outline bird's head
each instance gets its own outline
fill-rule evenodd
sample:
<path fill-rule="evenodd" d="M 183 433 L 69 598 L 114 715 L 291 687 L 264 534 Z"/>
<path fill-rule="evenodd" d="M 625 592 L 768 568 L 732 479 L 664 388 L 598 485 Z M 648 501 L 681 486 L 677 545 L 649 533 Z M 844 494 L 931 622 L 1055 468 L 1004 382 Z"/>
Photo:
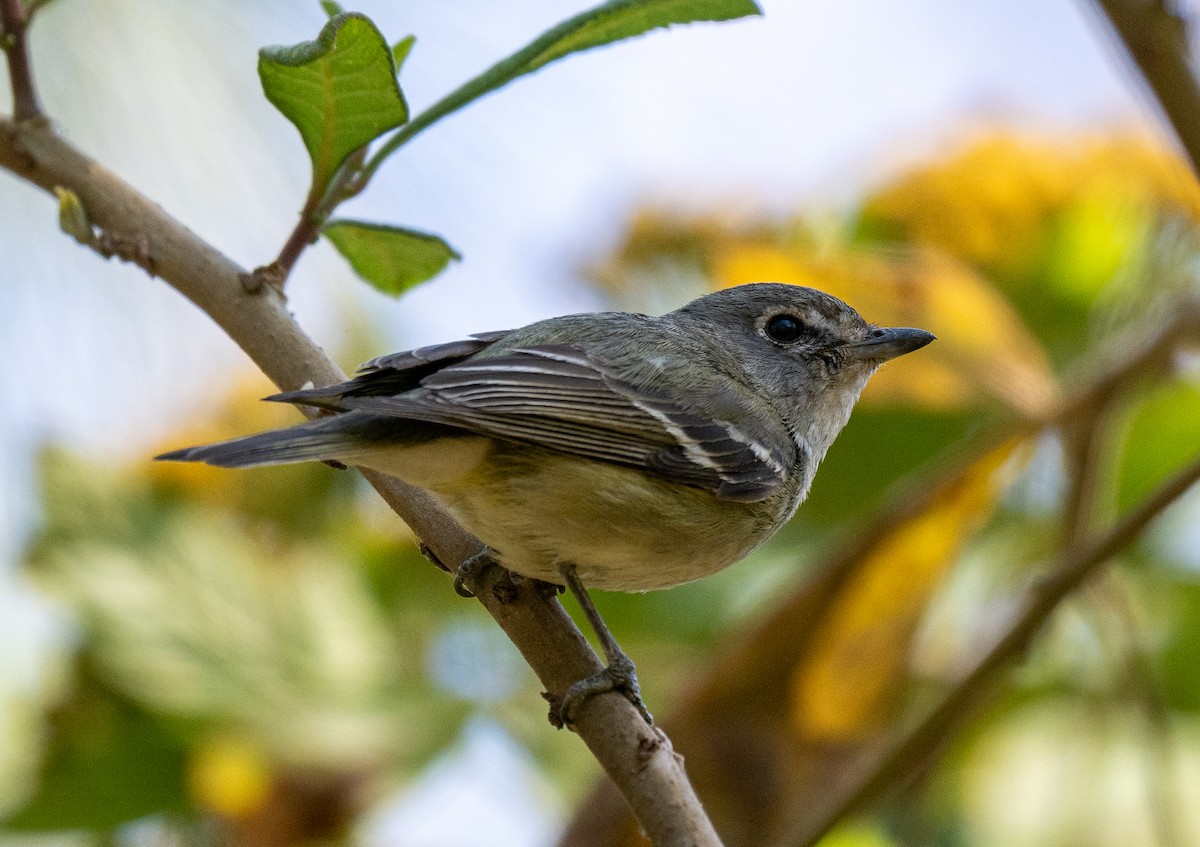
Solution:
<path fill-rule="evenodd" d="M 926 346 L 935 336 L 921 329 L 879 327 L 865 321 L 849 304 L 816 289 L 776 283 L 757 283 L 721 290 L 693 301 L 676 312 L 683 318 L 702 322 L 722 349 L 741 366 L 751 383 L 778 409 L 794 432 L 807 439 L 818 460 L 845 424 L 870 375 L 884 362 Z"/>

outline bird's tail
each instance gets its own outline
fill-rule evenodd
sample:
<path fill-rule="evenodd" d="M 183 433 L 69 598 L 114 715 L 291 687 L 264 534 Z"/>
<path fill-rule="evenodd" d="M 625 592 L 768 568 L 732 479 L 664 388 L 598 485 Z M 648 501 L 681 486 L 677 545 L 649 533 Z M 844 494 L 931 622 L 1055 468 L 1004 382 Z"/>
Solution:
<path fill-rule="evenodd" d="M 317 460 L 345 459 L 353 456 L 362 447 L 361 442 L 339 425 L 340 421 L 337 417 L 320 419 L 285 429 L 270 431 L 220 442 L 172 451 L 156 456 L 156 460 L 192 462 L 202 462 L 219 467 L 240 468 L 296 463 Z"/>

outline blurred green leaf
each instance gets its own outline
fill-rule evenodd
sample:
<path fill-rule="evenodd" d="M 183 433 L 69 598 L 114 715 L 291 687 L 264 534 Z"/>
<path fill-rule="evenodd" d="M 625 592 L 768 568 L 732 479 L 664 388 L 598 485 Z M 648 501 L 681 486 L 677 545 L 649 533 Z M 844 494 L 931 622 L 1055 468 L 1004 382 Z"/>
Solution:
<path fill-rule="evenodd" d="M 1048 224 L 1048 242 L 1044 259 L 1044 281 L 1057 290 L 1060 296 L 1091 305 L 1124 266 L 1141 261 L 1150 243 L 1150 237 L 1156 222 L 1155 210 L 1147 205 L 1110 191 L 1095 190 L 1084 194 L 1061 210 Z"/>
<path fill-rule="evenodd" d="M 3 824 L 6 828 L 23 831 L 78 829 L 106 830 L 136 818 L 165 811 L 183 811 L 189 807 L 185 778 L 185 749 L 181 742 L 147 713 L 94 683 L 86 670 L 78 677 L 74 695 L 51 718 L 52 738 L 41 780 L 33 797 Z"/>
<path fill-rule="evenodd" d="M 313 162 L 313 194 L 319 196 L 347 157 L 385 132 L 408 121 L 408 109 L 398 84 L 392 51 L 375 25 L 360 13 L 341 13 L 330 19 L 316 40 L 288 47 L 278 46 L 261 49 L 258 68 L 265 95 L 298 129 Z"/>
<path fill-rule="evenodd" d="M 45 448 L 39 457 L 38 466 L 41 491 L 42 524 L 33 548 L 32 564 L 36 567 L 40 562 L 39 553 L 42 549 L 66 542 L 71 543 L 81 538 L 103 537 L 115 544 L 135 546 L 153 537 L 155 524 L 161 512 L 147 495 L 117 470 L 83 461 L 73 454 L 57 448 Z"/>
<path fill-rule="evenodd" d="M 1123 511 L 1138 503 L 1172 473 L 1200 455 L 1200 387 L 1184 383 L 1175 383 L 1155 388 L 1137 410 L 1130 423 L 1118 482 L 1118 508 Z"/>
<path fill-rule="evenodd" d="M 56 719 L 46 779 L 20 820 L 25 827 L 109 827 L 133 817 L 180 807 L 141 787 L 142 779 L 177 787 L 195 758 L 194 740 L 229 733 L 258 749 L 267 768 L 362 772 L 384 765 L 394 774 L 409 774 L 439 752 L 459 730 L 471 703 L 450 702 L 429 684 L 430 660 L 423 646 L 457 604 L 446 577 L 420 558 L 413 543 L 365 522 L 353 485 L 283 477 L 265 486 L 277 500 L 304 499 L 313 487 L 329 515 L 314 515 L 311 527 L 295 526 L 231 490 L 209 487 L 237 475 L 170 482 L 157 475 L 165 466 L 139 462 L 123 471 L 94 465 L 64 451 L 47 451 L 43 466 L 47 518 L 29 556 L 40 586 L 74 617 L 85 647 L 93 695 L 71 698 L 60 730 Z M 146 773 L 128 770 L 113 745 L 145 762 Z M 347 484 L 351 477 L 317 468 L 325 476 Z"/>
<path fill-rule="evenodd" d="M 345 12 L 344 8 L 338 3 L 333 0 L 320 0 L 320 5 L 329 18 L 333 18 Z"/>
<path fill-rule="evenodd" d="M 1166 616 L 1168 627 L 1156 655 L 1164 697 L 1171 707 L 1200 713 L 1200 677 L 1196 672 L 1197 658 L 1200 654 L 1200 586 L 1186 580 L 1170 579 L 1166 596 L 1168 606 Z"/>
<path fill-rule="evenodd" d="M 321 231 L 347 259 L 357 274 L 385 294 L 397 296 L 437 275 L 453 260 L 461 259 L 461 255 L 439 236 L 393 226 L 346 220 L 337 220 L 326 225 Z"/>
<path fill-rule="evenodd" d="M 811 527 L 815 524 L 827 528 L 854 516 L 866 514 L 883 500 L 890 486 L 936 457 L 978 427 L 982 416 L 977 412 L 932 413 L 902 408 L 879 409 L 859 407 L 822 462 L 808 498 L 799 510 L 794 526 Z"/>
<path fill-rule="evenodd" d="M 892 840 L 877 826 L 873 826 L 866 823 L 853 823 L 838 828 L 820 842 L 821 847 L 891 847 L 898 842 Z"/>

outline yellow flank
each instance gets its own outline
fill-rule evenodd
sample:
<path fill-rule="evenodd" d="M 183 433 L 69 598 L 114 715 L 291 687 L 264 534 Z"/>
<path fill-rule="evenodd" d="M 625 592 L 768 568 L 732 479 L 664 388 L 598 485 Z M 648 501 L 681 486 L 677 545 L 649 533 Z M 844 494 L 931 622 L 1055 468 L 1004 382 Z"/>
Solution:
<path fill-rule="evenodd" d="M 663 481 L 636 470 L 523 446 L 496 444 L 495 449 L 468 474 L 433 485 L 428 477 L 417 483 L 429 489 L 491 548 L 505 565 L 526 576 L 561 583 L 560 563 L 574 563 L 585 586 L 604 590 L 648 591 L 698 579 L 733 563 L 775 531 L 791 510 L 779 510 L 771 499 L 755 504 L 723 502 L 708 491 Z M 458 468 L 461 457 L 457 455 L 451 461 Z"/>
<path fill-rule="evenodd" d="M 396 476 L 414 485 L 436 492 L 440 490 L 454 490 L 476 486 L 484 471 L 485 461 L 495 443 L 489 438 L 465 433 L 460 437 L 445 437 L 432 441 L 413 444 L 400 443 L 388 448 L 372 447 L 369 452 L 369 467 Z M 345 462 L 361 465 L 362 458 L 347 455 Z"/>

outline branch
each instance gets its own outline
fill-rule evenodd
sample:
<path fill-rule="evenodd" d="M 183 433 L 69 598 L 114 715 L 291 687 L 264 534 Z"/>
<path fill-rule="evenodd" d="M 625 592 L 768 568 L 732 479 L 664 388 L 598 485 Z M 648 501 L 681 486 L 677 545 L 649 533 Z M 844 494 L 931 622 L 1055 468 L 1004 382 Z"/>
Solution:
<path fill-rule="evenodd" d="M 32 121 L 43 117 L 33 80 L 26 39 L 27 28 L 33 10 L 26 11 L 21 4 L 21 0 L 0 0 L 0 37 L 7 59 L 14 102 L 14 119 L 18 122 Z"/>
<path fill-rule="evenodd" d="M 1093 0 L 1104 14 L 1173 128 L 1191 163 L 1194 173 L 1200 174 L 1200 90 L 1190 64 L 1187 24 L 1182 15 L 1170 9 L 1164 0 Z"/>
<path fill-rule="evenodd" d="M 252 271 L 246 283 L 247 291 L 257 293 L 263 285 L 270 285 L 282 292 L 292 270 L 304 251 L 318 240 L 322 228 L 335 208 L 351 195 L 349 185 L 365 157 L 368 148 L 363 147 L 346 159 L 322 194 L 316 185 L 312 186 L 298 217 L 297 222 L 275 260 Z"/>
<path fill-rule="evenodd" d="M 1103 459 L 1109 454 L 1106 449 L 1110 446 L 1114 394 L 1112 390 L 1102 389 L 1088 405 L 1091 413 L 1072 415 L 1062 421 L 1061 430 L 1066 456 L 1068 487 L 1062 511 L 1063 532 L 1062 545 L 1067 546 L 1080 543 L 1090 537 L 1101 507 L 1100 496 L 1101 478 L 1104 472 Z"/>
<path fill-rule="evenodd" d="M 138 249 L 117 253 L 167 282 L 209 315 L 281 390 L 297 389 L 308 382 L 325 386 L 345 379 L 343 373 L 295 323 L 279 291 L 265 286 L 257 294 L 246 291 L 247 272 L 194 234 L 144 196 L 40 124 L 20 124 L 0 116 L 0 166 L 50 192 L 58 186 L 76 194 L 106 243 L 138 245 Z M 574 728 L 633 807 L 644 829 L 657 847 L 719 847 L 720 843 L 664 733 L 647 726 L 632 705 L 620 694 L 607 693 L 582 703 Z M 561 605 L 529 580 L 511 583 L 499 568 L 491 568 L 467 584 L 521 652 L 551 696 L 561 695 L 571 684 L 600 670 L 602 665 Z M 428 494 L 385 475 L 363 470 L 363 476 L 444 563 L 458 563 L 481 549 L 478 541 L 460 527 Z"/>
<path fill-rule="evenodd" d="M 1124 517 L 1107 533 L 1095 542 L 1070 547 L 1061 554 L 1047 576 L 1030 588 L 1020 609 L 998 639 L 934 709 L 894 744 L 888 751 L 864 768 L 862 777 L 851 781 L 850 790 L 830 799 L 826 812 L 818 817 L 819 823 L 796 834 L 788 843 L 814 845 L 838 823 L 888 787 L 902 779 L 924 760 L 962 721 L 980 696 L 1001 670 L 1024 653 L 1030 641 L 1060 603 L 1085 581 L 1097 568 L 1137 538 L 1149 523 L 1200 480 L 1200 461 L 1196 461 L 1173 477 Z"/>

